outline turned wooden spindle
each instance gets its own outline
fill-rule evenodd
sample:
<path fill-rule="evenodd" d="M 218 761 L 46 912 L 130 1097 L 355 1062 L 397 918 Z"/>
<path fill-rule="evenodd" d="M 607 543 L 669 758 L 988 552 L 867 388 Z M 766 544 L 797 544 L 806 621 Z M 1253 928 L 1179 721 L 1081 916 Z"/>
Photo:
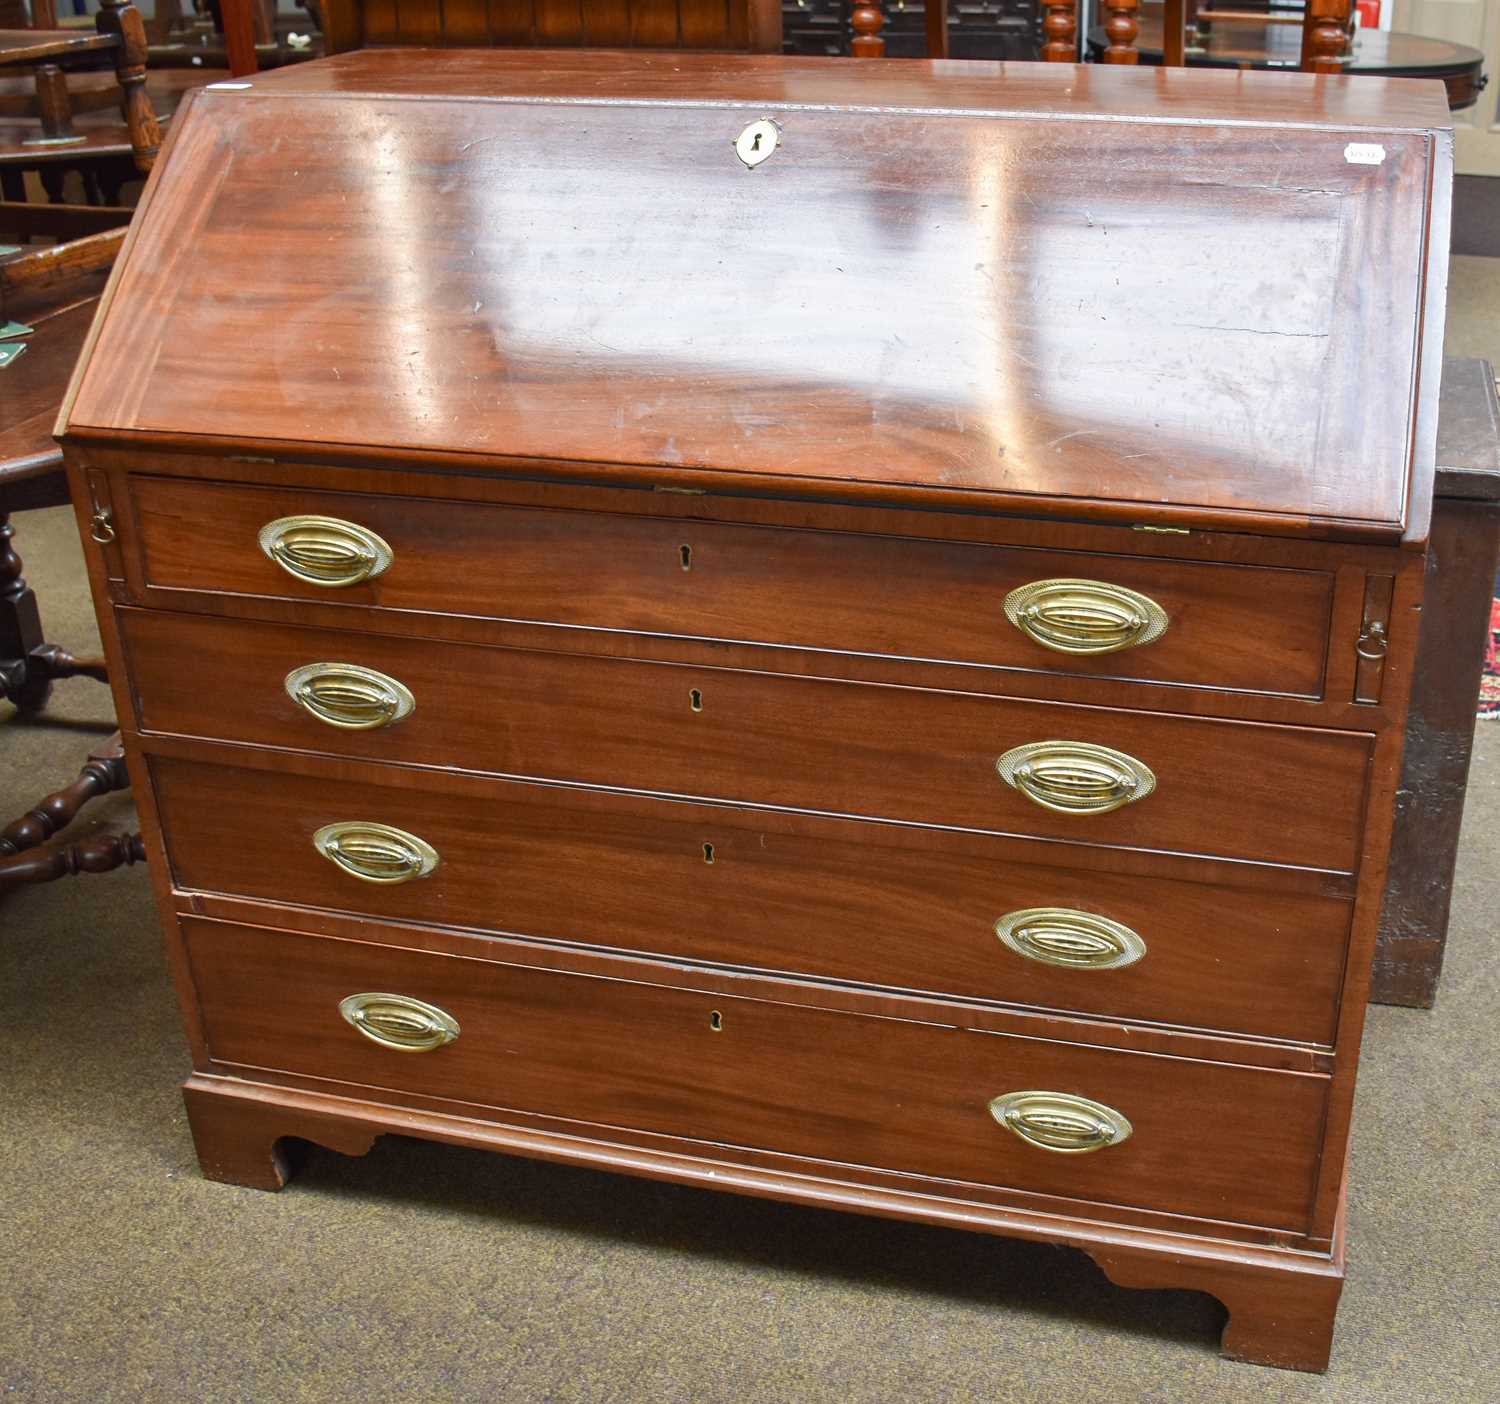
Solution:
<path fill-rule="evenodd" d="M 47 796 L 18 819 L 0 831 L 0 861 L 0 870 L 5 870 L 9 858 L 43 844 L 72 822 L 84 804 L 97 796 L 126 788 L 129 782 L 119 736 L 117 732 L 105 745 L 91 754 L 77 779 L 62 789 Z"/>
<path fill-rule="evenodd" d="M 1043 26 L 1046 41 L 1043 48 L 1043 60 L 1049 62 L 1063 62 L 1072 63 L 1077 61 L 1077 41 L 1076 0 L 1048 0 Z"/>
<path fill-rule="evenodd" d="M 54 680 L 82 675 L 107 682 L 107 662 L 98 658 L 78 659 L 59 646 L 44 642 L 36 598 L 23 577 L 23 562 L 13 546 L 14 529 L 7 514 L 0 513 L 0 700 L 10 702 L 23 712 L 37 712 L 45 706 Z M 0 294 L 6 289 L 5 280 L 0 277 Z"/>
<path fill-rule="evenodd" d="M 880 32 L 884 24 L 884 16 L 878 0 L 856 0 L 851 9 L 851 23 L 854 33 L 851 46 L 853 57 L 879 58 L 884 56 L 885 44 Z"/>
<path fill-rule="evenodd" d="M 99 33 L 114 34 L 120 42 L 116 53 L 116 76 L 122 91 L 122 110 L 129 133 L 136 169 L 143 173 L 149 172 L 159 151 L 161 140 L 160 129 L 146 93 L 147 36 L 141 15 L 130 0 L 100 0 L 101 7 L 95 21 Z"/>
<path fill-rule="evenodd" d="M 13 544 L 14 530 L 7 514 L 0 513 L 0 700 L 11 702 L 23 711 L 35 711 L 44 706 L 50 691 L 50 678 L 30 664 L 30 653 L 43 643 L 37 601 L 22 575 L 23 563 Z"/>
<path fill-rule="evenodd" d="M 56 644 L 45 644 L 31 651 L 29 658 L 30 665 L 42 672 L 52 681 L 80 676 L 108 683 L 107 661 L 101 657 L 78 658 Z"/>
<path fill-rule="evenodd" d="M 20 855 L 0 860 L 0 890 L 25 883 L 46 882 L 83 873 L 102 873 L 146 860 L 146 853 L 141 834 L 105 834 L 74 844 L 28 851 Z"/>
<path fill-rule="evenodd" d="M 1139 57 L 1135 45 L 1138 29 L 1136 14 L 1139 0 L 1103 0 L 1108 16 L 1104 25 L 1104 30 L 1109 42 L 1103 56 L 1103 62 L 1117 64 L 1137 64 Z"/>
<path fill-rule="evenodd" d="M 1350 13 L 1350 0 L 1308 0 L 1303 33 L 1302 68 L 1310 72 L 1337 74 L 1344 71 L 1343 59 L 1348 43 L 1347 25 Z"/>
<path fill-rule="evenodd" d="M 34 80 L 38 115 L 43 139 L 49 143 L 77 139 L 72 124 L 73 110 L 65 76 L 56 64 L 43 64 L 36 69 Z"/>

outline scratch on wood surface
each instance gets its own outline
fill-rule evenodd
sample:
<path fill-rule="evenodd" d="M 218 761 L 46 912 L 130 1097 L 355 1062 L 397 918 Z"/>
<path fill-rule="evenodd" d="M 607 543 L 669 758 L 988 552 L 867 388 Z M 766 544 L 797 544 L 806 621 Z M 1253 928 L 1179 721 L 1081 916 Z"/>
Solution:
<path fill-rule="evenodd" d="M 1081 429 L 1060 435 L 1043 445 L 1043 451 L 1053 448 L 1070 439 L 1086 435 L 1096 435 L 1102 431 L 1091 429 Z"/>

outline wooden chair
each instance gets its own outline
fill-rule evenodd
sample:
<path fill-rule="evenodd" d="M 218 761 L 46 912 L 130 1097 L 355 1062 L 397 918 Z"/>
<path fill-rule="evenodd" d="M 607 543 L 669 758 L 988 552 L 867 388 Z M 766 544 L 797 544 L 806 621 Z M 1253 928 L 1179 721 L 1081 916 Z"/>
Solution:
<path fill-rule="evenodd" d="M 147 46 L 144 24 L 131 0 L 102 0 L 94 31 L 32 29 L 0 31 L 0 74 L 31 70 L 35 76 L 35 93 L 30 100 L 8 97 L 0 102 L 0 114 L 39 118 L 42 141 L 64 143 L 78 139 L 71 126 L 75 108 L 63 73 L 67 66 L 96 62 L 100 55 L 111 56 L 120 90 L 100 100 L 90 98 L 91 108 L 118 101 L 124 117 L 137 170 L 148 172 L 160 146 L 161 132 L 145 90 Z"/>
<path fill-rule="evenodd" d="M 111 264 L 123 240 L 123 228 L 0 261 L 0 346 L 25 348 L 8 354 L 0 375 L 0 696 L 26 715 L 42 710 L 56 681 L 77 677 L 107 681 L 104 659 L 78 658 L 44 638 L 37 599 L 22 575 L 23 563 L 14 546 L 13 513 L 69 501 L 60 450 L 51 437 L 56 415 Z M 73 873 L 105 871 L 145 857 L 138 835 L 104 835 L 73 846 L 46 846 L 92 796 L 123 788 L 128 782 L 117 738 L 91 755 L 76 782 L 38 802 L 18 820 L 0 830 L 0 891 L 15 883 L 46 880 Z M 93 525 L 99 534 L 114 530 L 102 512 Z"/>
<path fill-rule="evenodd" d="M 624 47 L 739 51 L 780 53 L 782 38 L 781 0 L 615 0 L 583 0 L 563 8 L 539 0 L 520 0 L 505 6 L 491 6 L 484 0 L 410 0 L 397 6 L 388 0 L 321 0 L 325 51 L 330 54 L 374 46 Z"/>
<path fill-rule="evenodd" d="M 0 227 L 25 199 L 24 172 L 35 169 L 54 204 L 61 203 L 63 174 L 70 168 L 88 169 L 98 176 L 88 194 L 100 203 L 117 203 L 119 186 L 127 176 L 149 171 L 161 143 L 160 127 L 146 90 L 146 43 L 144 25 L 131 0 L 102 0 L 94 32 L 72 29 L 28 29 L 0 31 L 0 89 L 0 119 L 38 124 L 18 133 L 6 127 L 10 140 L 0 153 Z M 125 121 L 124 147 L 117 131 L 76 131 L 74 116 L 119 105 Z M 103 60 L 113 64 L 115 85 L 91 83 L 75 94 L 70 88 L 65 70 L 79 66 L 96 66 Z M 17 76 L 32 75 L 32 91 L 18 90 Z M 128 152 L 123 172 L 118 169 L 120 151 Z M 64 238 L 70 230 L 61 227 L 55 234 Z"/>

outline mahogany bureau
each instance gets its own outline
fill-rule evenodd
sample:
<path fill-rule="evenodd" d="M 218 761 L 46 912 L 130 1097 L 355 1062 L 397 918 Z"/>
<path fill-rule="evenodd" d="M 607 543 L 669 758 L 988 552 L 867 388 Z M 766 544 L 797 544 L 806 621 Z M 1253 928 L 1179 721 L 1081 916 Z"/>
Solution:
<path fill-rule="evenodd" d="M 198 93 L 178 119 L 112 282 L 60 422 L 194 1064 L 186 1102 L 206 1175 L 275 1189 L 285 1137 L 359 1154 L 383 1131 L 1084 1248 L 1117 1283 L 1207 1290 L 1228 1306 L 1227 1354 L 1288 1367 L 1324 1368 L 1341 1281 L 1346 1143 L 1413 654 L 1430 508 L 1451 157 L 1442 90 L 1417 83 L 1169 70 L 477 52 L 353 54 Z"/>

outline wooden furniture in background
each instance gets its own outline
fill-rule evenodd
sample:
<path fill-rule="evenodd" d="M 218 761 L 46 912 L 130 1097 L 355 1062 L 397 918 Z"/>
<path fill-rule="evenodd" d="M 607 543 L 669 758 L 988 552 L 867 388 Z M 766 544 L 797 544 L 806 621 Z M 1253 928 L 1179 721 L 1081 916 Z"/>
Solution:
<path fill-rule="evenodd" d="M 1484 55 L 1480 50 L 1444 39 L 1362 28 L 1355 31 L 1336 69 L 1347 76 L 1412 77 L 1442 80 L 1446 85 L 1450 109 L 1457 111 L 1474 105 L 1484 86 Z M 1193 66 L 1282 71 L 1300 63 L 1304 34 L 1287 26 L 1253 25 L 1222 17 L 1185 52 L 1185 61 Z M 1141 63 L 1163 62 L 1162 5 L 1142 6 L 1138 40 L 1132 49 Z M 1096 27 L 1088 33 L 1089 56 L 1102 59 L 1109 43 L 1103 27 Z"/>
<path fill-rule="evenodd" d="M 1228 1305 L 1227 1354 L 1301 1369 L 1325 1366 L 1341 1282 L 1349 1122 L 1417 635 L 1432 494 L 1450 177 L 1442 97 L 1431 84 L 1031 65 L 1001 74 L 960 64 L 458 49 L 425 60 L 369 49 L 196 97 L 140 215 L 64 416 L 66 452 L 150 864 L 193 1055 L 188 1111 L 206 1175 L 275 1189 L 289 1135 L 358 1154 L 387 1130 L 777 1198 L 1075 1245 L 1122 1285 L 1211 1291 Z M 113 515 L 115 540 L 89 536 L 90 502 Z"/>
<path fill-rule="evenodd" d="M 1077 22 L 1077 0 L 1043 0 L 1045 11 L 1043 26 L 1045 41 L 1042 53 L 1043 60 L 1047 62 L 1076 63 L 1079 58 Z"/>
<path fill-rule="evenodd" d="M 75 842 L 52 842 L 77 819 L 81 809 L 93 798 L 128 787 L 129 781 L 118 734 L 92 753 L 76 780 L 42 799 L 17 820 L 0 829 L 0 897 L 11 887 L 92 873 L 104 873 L 145 860 L 145 848 L 140 834 L 101 832 Z"/>
<path fill-rule="evenodd" d="M 94 34 L 72 30 L 25 30 L 0 32 L 0 77 L 19 70 L 35 73 L 35 103 L 22 110 L 13 100 L 0 102 L 0 111 L 8 115 L 38 115 L 43 139 L 60 143 L 71 138 L 73 105 L 62 70 L 68 66 L 106 53 L 112 60 L 119 89 L 117 97 L 127 127 L 132 152 L 138 171 L 148 172 L 160 145 L 160 129 L 145 90 L 146 39 L 143 22 L 131 0 L 101 0 Z"/>
<path fill-rule="evenodd" d="M 1302 13 L 1295 15 L 1265 7 L 1216 10 L 1196 6 L 1189 0 L 1164 0 L 1157 23 L 1159 61 L 1171 67 L 1183 66 L 1195 58 L 1189 47 L 1189 27 L 1195 20 L 1211 21 L 1214 37 L 1207 42 L 1224 44 L 1224 26 L 1250 27 L 1258 36 L 1290 22 L 1298 25 L 1301 36 L 1296 49 L 1297 66 L 1308 72 L 1343 73 L 1350 44 L 1351 0 L 1307 0 Z M 1137 64 L 1141 56 L 1136 43 L 1141 28 L 1138 18 L 1139 0 L 1101 0 L 1100 12 L 1103 16 L 1098 47 L 1100 61 L 1111 64 Z M 1075 62 L 1077 57 L 1076 0 L 1049 5 L 1045 26 L 1049 41 L 1043 55 L 1048 61 Z M 1275 60 L 1275 66 L 1284 67 L 1288 64 Z"/>
<path fill-rule="evenodd" d="M 127 223 L 131 212 L 123 188 L 142 177 L 133 153 L 128 129 L 118 118 L 119 89 L 111 73 L 87 70 L 68 74 L 74 141 L 42 144 L 38 122 L 20 115 L 0 117 L 0 242 L 23 243 L 43 233 L 64 239 Z M 200 68 L 147 72 L 146 93 L 153 112 L 164 125 L 188 91 L 229 75 Z M 8 109 L 18 115 L 33 103 L 29 76 L 0 76 L 0 115 Z M 50 203 L 27 202 L 26 175 L 35 174 Z M 76 173 L 83 190 L 84 205 L 70 203 L 67 180 Z"/>
<path fill-rule="evenodd" d="M 69 500 L 61 450 L 51 436 L 64 393 L 96 308 L 103 283 L 125 236 L 123 228 L 0 260 L 0 325 L 8 328 L 0 344 L 26 348 L 0 367 L 0 697 L 26 715 L 41 712 L 56 681 L 78 676 L 108 682 L 104 659 L 78 658 L 45 638 L 37 598 L 24 579 L 22 561 L 15 548 L 12 515 L 30 509 L 62 505 Z M 16 822 L 0 829 L 0 888 L 85 871 L 105 871 L 144 856 L 139 836 L 97 835 L 78 846 L 47 846 L 92 796 L 125 786 L 127 779 L 117 740 L 92 755 L 76 783 L 38 803 Z M 90 532 L 98 540 L 109 540 L 114 530 L 106 514 L 90 512 Z"/>
<path fill-rule="evenodd" d="M 550 5 L 544 0 L 522 0 L 509 6 L 490 6 L 483 0 L 416 0 L 396 6 L 369 0 L 321 0 L 325 49 L 332 54 L 373 46 L 508 46 L 695 49 L 779 53 L 781 46 L 781 0 L 634 0 L 628 5 L 615 0 L 582 0 L 569 6 Z"/>
<path fill-rule="evenodd" d="M 959 7 L 947 9 L 947 24 L 926 0 L 909 0 L 901 5 L 880 6 L 884 21 L 879 32 L 886 56 L 903 58 L 946 57 L 1000 61 L 1037 61 L 1041 52 L 1041 8 L 1039 0 L 967 0 Z M 850 53 L 850 0 L 782 0 L 784 52 L 808 56 L 841 56 Z"/>
<path fill-rule="evenodd" d="M 1500 413 L 1492 365 L 1479 359 L 1445 361 L 1438 434 L 1436 490 L 1421 638 L 1399 789 L 1391 862 L 1378 939 L 1371 996 L 1377 1002 L 1427 1008 L 1435 1003 L 1448 928 L 1453 880 L 1500 546 Z"/>
<path fill-rule="evenodd" d="M 186 67 L 227 68 L 233 77 L 244 77 L 263 69 L 322 56 L 315 5 L 309 5 L 305 17 L 279 16 L 271 0 L 219 0 L 196 11 L 189 5 L 187 15 L 183 11 L 183 0 L 158 0 L 149 28 L 151 68 Z"/>
<path fill-rule="evenodd" d="M 24 172 L 34 168 L 41 176 L 53 206 L 60 205 L 63 170 L 67 164 L 110 171 L 110 152 L 98 148 L 99 133 L 74 130 L 74 110 L 97 110 L 101 103 L 121 106 L 131 161 L 137 174 L 149 171 L 160 144 L 160 128 L 146 91 L 146 39 L 141 17 L 129 0 L 102 0 L 94 34 L 72 30 L 21 30 L 0 32 L 0 82 L 17 75 L 33 74 L 33 93 L 0 93 L 0 117 L 37 120 L 35 128 L 10 129 L 13 140 L 5 142 L 6 129 L 0 126 L 0 198 L 8 207 L 25 201 Z M 102 55 L 112 62 L 118 89 L 89 88 L 75 101 L 63 69 L 74 65 L 96 63 Z M 60 222 L 53 232 L 64 238 L 79 229 L 65 209 L 58 209 Z M 115 176 L 105 174 L 104 181 L 117 191 Z"/>

